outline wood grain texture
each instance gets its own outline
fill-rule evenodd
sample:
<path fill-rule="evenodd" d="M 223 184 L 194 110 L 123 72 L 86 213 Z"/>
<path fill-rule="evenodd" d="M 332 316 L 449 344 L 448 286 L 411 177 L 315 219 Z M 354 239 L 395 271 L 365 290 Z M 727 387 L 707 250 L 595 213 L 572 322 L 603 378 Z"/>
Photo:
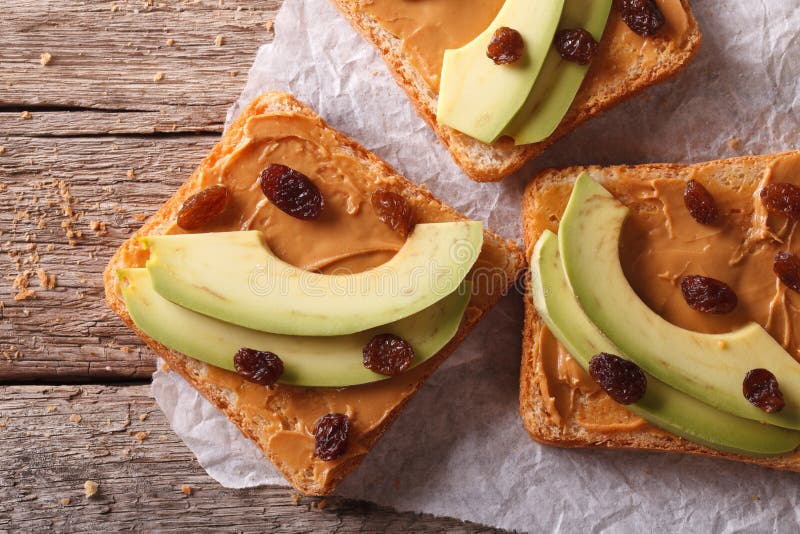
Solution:
<path fill-rule="evenodd" d="M 49 531 L 147 531 L 173 529 L 184 532 L 215 531 L 262 532 L 275 529 L 289 529 L 294 532 L 439 532 L 445 530 L 463 532 L 492 532 L 484 527 L 409 513 L 390 513 L 371 504 L 331 498 L 325 500 L 293 497 L 289 488 L 224 489 L 206 475 L 187 448 L 170 430 L 165 419 L 150 397 L 149 386 L 5 386 L 0 388 L 0 437 L 3 443 L 3 460 L 0 464 L 0 530 Z M 98 493 L 87 499 L 83 490 L 86 479 L 98 483 Z M 184 485 L 191 487 L 191 496 L 181 492 Z"/>

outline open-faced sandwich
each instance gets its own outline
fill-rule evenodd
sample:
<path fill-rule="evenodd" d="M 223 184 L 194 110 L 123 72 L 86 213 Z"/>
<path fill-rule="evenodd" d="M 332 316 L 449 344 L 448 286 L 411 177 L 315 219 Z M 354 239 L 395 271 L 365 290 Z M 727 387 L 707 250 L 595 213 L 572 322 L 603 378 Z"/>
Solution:
<path fill-rule="evenodd" d="M 687 0 L 333 0 L 355 28 L 380 51 L 394 76 L 421 115 L 430 124 L 464 172 L 476 181 L 497 181 L 511 173 L 587 119 L 683 68 L 694 54 L 700 42 L 700 33 Z"/>
<path fill-rule="evenodd" d="M 783 469 L 800 470 L 800 354 L 800 265 L 797 223 L 800 213 L 800 151 L 769 156 L 747 157 L 688 166 L 672 165 L 573 168 L 543 171 L 527 188 L 523 209 L 526 253 L 531 261 L 522 364 L 521 414 L 528 432 L 539 441 L 563 446 L 629 448 L 686 452 L 724 457 Z"/>
<path fill-rule="evenodd" d="M 285 93 L 267 93 L 251 102 L 188 181 L 116 252 L 105 272 L 107 302 L 175 372 L 179 373 L 250 437 L 298 490 L 318 496 L 332 492 L 339 481 L 359 464 L 417 389 L 516 280 L 524 262 L 517 247 L 462 216 L 330 127 L 310 109 Z"/>

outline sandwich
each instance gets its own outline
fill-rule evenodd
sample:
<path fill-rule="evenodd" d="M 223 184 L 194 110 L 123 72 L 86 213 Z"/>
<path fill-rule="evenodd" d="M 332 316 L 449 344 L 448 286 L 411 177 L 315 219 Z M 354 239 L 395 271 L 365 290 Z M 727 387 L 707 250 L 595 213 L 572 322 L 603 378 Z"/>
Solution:
<path fill-rule="evenodd" d="M 403 88 L 419 114 L 433 129 L 466 174 L 475 181 L 498 181 L 515 171 L 586 120 L 682 69 L 696 52 L 702 38 L 688 0 L 332 0 L 357 31 L 377 48 L 399 85 Z"/>
<path fill-rule="evenodd" d="M 306 495 L 329 495 L 347 474 L 355 469 L 423 383 L 516 280 L 525 263 L 517 247 L 446 206 L 427 190 L 398 175 L 391 167 L 325 123 L 317 114 L 288 94 L 273 92 L 260 95 L 244 110 L 188 180 L 112 257 L 104 274 L 107 303 L 167 364 L 231 419 L 256 444 L 295 488 Z"/>
<path fill-rule="evenodd" d="M 521 374 L 520 411 L 525 427 L 537 442 L 567 447 L 594 447 L 683 452 L 729 459 L 800 472 L 800 339 L 797 335 L 800 318 L 800 259 L 797 255 L 796 226 L 800 213 L 800 151 L 687 165 L 652 165 L 553 169 L 543 171 L 528 185 L 523 199 L 524 249 L 530 259 Z"/>

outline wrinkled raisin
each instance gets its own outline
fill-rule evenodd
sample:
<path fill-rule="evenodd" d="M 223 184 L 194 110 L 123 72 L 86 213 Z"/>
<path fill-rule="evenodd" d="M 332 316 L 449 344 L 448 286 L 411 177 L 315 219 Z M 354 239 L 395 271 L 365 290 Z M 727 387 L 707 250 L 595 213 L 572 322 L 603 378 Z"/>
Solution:
<path fill-rule="evenodd" d="M 764 369 L 753 369 L 746 374 L 743 383 L 743 393 L 746 399 L 752 404 L 767 413 L 772 413 L 781 411 L 785 407 L 785 402 L 777 380 L 774 374 L 768 370 Z"/>
<path fill-rule="evenodd" d="M 196 230 L 208 224 L 220 215 L 224 210 L 228 202 L 228 191 L 226 187 L 222 185 L 215 185 L 206 188 L 193 195 L 182 204 L 177 216 L 177 223 L 179 227 L 185 230 Z"/>
<path fill-rule="evenodd" d="M 590 359 L 589 368 L 590 375 L 613 400 L 621 404 L 627 405 L 639 401 L 644 395 L 647 388 L 647 378 L 643 371 L 635 364 L 612 354 L 600 353 Z"/>
<path fill-rule="evenodd" d="M 689 213 L 697 222 L 707 225 L 712 225 L 717 220 L 718 214 L 718 210 L 714 198 L 702 184 L 692 179 L 687 182 L 684 193 L 684 203 Z"/>
<path fill-rule="evenodd" d="M 723 282 L 716 279 L 700 275 L 686 275 L 681 280 L 681 290 L 686 303 L 694 310 L 705 313 L 724 314 L 733 311 L 739 301 L 733 289 Z"/>
<path fill-rule="evenodd" d="M 405 237 L 412 231 L 414 224 L 414 218 L 412 208 L 401 195 L 382 188 L 378 188 L 371 194 L 371 203 L 380 221 L 388 225 L 403 237 Z"/>
<path fill-rule="evenodd" d="M 556 33 L 554 42 L 556 50 L 566 60 L 585 65 L 591 62 L 598 50 L 599 44 L 587 30 L 580 28 L 576 29 L 567 29 L 561 30 Z"/>
<path fill-rule="evenodd" d="M 760 194 L 761 201 L 768 211 L 780 214 L 792 219 L 800 219 L 800 188 L 790 183 L 771 183 L 761 189 Z"/>
<path fill-rule="evenodd" d="M 622 17 L 625 23 L 629 26 L 631 30 L 640 35 L 646 37 L 654 35 L 664 26 L 666 21 L 660 9 L 653 0 L 623 0 L 622 9 Z"/>
<path fill-rule="evenodd" d="M 289 215 L 302 220 L 316 219 L 321 213 L 324 205 L 323 196 L 315 184 L 305 175 L 284 165 L 272 164 L 263 170 L 260 176 L 260 185 L 265 196 L 278 208 Z"/>
<path fill-rule="evenodd" d="M 797 292 L 800 292 L 800 258 L 790 253 L 779 251 L 774 258 L 773 271 L 784 285 Z"/>
<path fill-rule="evenodd" d="M 250 381 L 265 386 L 271 386 L 280 378 L 283 373 L 284 368 L 282 360 L 278 356 L 273 353 L 265 351 L 259 351 L 248 348 L 242 348 L 234 355 L 234 367 L 238 374 Z"/>
<path fill-rule="evenodd" d="M 317 420 L 315 431 L 315 456 L 320 459 L 326 461 L 334 460 L 346 452 L 347 447 L 347 443 L 350 427 L 350 422 L 347 415 L 339 413 L 330 413 Z"/>
<path fill-rule="evenodd" d="M 363 348 L 363 365 L 368 369 L 381 375 L 390 376 L 401 373 L 408 369 L 414 357 L 413 349 L 408 342 L 397 336 L 390 334 L 379 334 L 372 338 L 370 342 Z"/>
<path fill-rule="evenodd" d="M 522 36 L 518 31 L 508 27 L 500 27 L 495 32 L 489 43 L 487 50 L 487 57 L 491 59 L 495 64 L 500 65 L 513 63 L 519 60 L 522 56 L 524 49 L 524 42 Z"/>

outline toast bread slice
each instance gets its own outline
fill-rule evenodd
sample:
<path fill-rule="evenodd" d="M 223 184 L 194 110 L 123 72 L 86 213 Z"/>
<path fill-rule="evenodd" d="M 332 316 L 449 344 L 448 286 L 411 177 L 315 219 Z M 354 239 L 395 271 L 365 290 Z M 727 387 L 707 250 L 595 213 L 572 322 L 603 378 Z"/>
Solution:
<path fill-rule="evenodd" d="M 514 172 L 582 123 L 618 103 L 679 72 L 695 54 L 701 42 L 701 33 L 687 0 L 679 0 L 685 17 L 686 30 L 680 39 L 661 36 L 648 38 L 647 46 L 652 48 L 654 63 L 645 62 L 643 54 L 635 52 L 629 40 L 633 34 L 620 18 L 621 0 L 615 0 L 599 50 L 590 70 L 570 109 L 554 133 L 547 139 L 539 143 L 517 146 L 508 138 L 502 138 L 489 146 L 436 121 L 437 95 L 414 66 L 414 62 L 402 48 L 402 41 L 382 27 L 378 21 L 358 9 L 363 0 L 332 0 L 356 30 L 380 52 L 395 80 L 406 93 L 419 115 L 427 122 L 450 152 L 454 160 L 470 178 L 478 182 L 499 181 Z"/>
<path fill-rule="evenodd" d="M 544 170 L 531 181 L 524 194 L 522 211 L 525 255 L 529 258 L 538 239 L 544 230 L 556 231 L 573 183 L 581 173 L 587 172 L 630 208 L 633 214 L 650 209 L 648 199 L 631 192 L 631 188 L 623 183 L 623 177 L 629 185 L 631 180 L 647 181 L 663 179 L 689 180 L 701 170 L 705 185 L 729 192 L 750 199 L 771 164 L 786 156 L 800 157 L 800 151 L 780 154 L 742 157 L 692 165 L 658 164 L 633 166 L 577 167 Z M 783 470 L 800 471 L 800 453 L 771 457 L 755 458 L 719 451 L 693 443 L 648 424 L 625 430 L 603 431 L 602 427 L 579 421 L 573 414 L 561 417 L 560 424 L 555 424 L 551 416 L 553 408 L 553 392 L 549 386 L 541 356 L 542 333 L 546 327 L 534 308 L 528 282 L 526 288 L 520 397 L 520 412 L 525 428 L 537 442 L 564 447 L 631 449 L 688 453 L 746 462 Z M 598 413 L 603 403 L 611 400 L 603 391 L 589 395 L 577 389 L 573 405 L 582 407 L 585 413 Z M 552 193 L 544 203 L 545 195 L 559 188 L 561 201 L 554 203 Z"/>
<path fill-rule="evenodd" d="M 456 336 L 432 359 L 409 371 L 391 379 L 404 381 L 402 393 L 373 427 L 365 429 L 352 425 L 347 447 L 354 452 L 320 467 L 322 461 L 314 458 L 300 468 L 291 465 L 271 449 L 269 442 L 278 430 L 261 416 L 264 407 L 237 403 L 237 392 L 232 389 L 229 381 L 209 379 L 208 366 L 204 363 L 168 349 L 138 330 L 129 315 L 121 295 L 117 270 L 126 267 L 143 267 L 148 254 L 137 241 L 140 236 L 162 234 L 170 226 L 183 202 L 200 189 L 200 177 L 234 150 L 242 137 L 248 118 L 257 115 L 290 113 L 308 116 L 334 135 L 338 149 L 357 159 L 370 179 L 358 184 L 355 177 L 349 177 L 356 186 L 370 191 L 377 183 L 401 193 L 413 207 L 417 222 L 440 222 L 466 219 L 461 215 L 435 198 L 425 187 L 417 185 L 400 176 L 388 165 L 359 145 L 326 125 L 311 109 L 285 93 L 271 92 L 257 97 L 231 125 L 222 138 L 193 174 L 178 190 L 132 237 L 122 244 L 107 266 L 104 276 L 107 303 L 123 321 L 135 331 L 157 355 L 164 359 L 170 369 L 177 372 L 236 424 L 243 434 L 255 442 L 295 488 L 307 495 L 325 495 L 333 492 L 337 484 L 358 465 L 429 375 L 448 357 L 481 318 L 516 280 L 525 263 L 517 245 L 488 231 L 484 232 L 484 244 L 477 264 L 501 272 L 506 282 L 504 287 L 480 287 L 474 290 L 466 313 Z M 288 403 L 300 399 L 304 391 L 321 388 L 295 388 L 279 385 L 269 390 L 278 425 L 297 425 L 311 436 L 316 420 L 284 420 L 282 411 Z M 235 374 L 220 370 L 234 380 L 240 380 Z"/>

